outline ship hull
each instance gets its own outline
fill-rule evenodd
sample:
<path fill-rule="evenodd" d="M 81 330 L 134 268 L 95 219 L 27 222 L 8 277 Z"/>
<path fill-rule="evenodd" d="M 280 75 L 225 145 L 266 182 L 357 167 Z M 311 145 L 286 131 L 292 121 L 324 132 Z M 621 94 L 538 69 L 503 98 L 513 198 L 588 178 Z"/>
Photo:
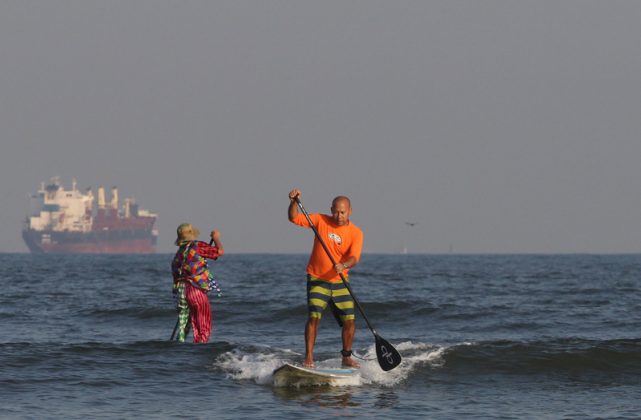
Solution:
<path fill-rule="evenodd" d="M 156 236 L 150 231 L 105 231 L 81 233 L 71 232 L 37 231 L 32 229 L 23 231 L 23 238 L 27 246 L 32 253 L 47 254 L 83 253 L 88 254 L 147 254 L 154 253 L 156 249 Z"/>

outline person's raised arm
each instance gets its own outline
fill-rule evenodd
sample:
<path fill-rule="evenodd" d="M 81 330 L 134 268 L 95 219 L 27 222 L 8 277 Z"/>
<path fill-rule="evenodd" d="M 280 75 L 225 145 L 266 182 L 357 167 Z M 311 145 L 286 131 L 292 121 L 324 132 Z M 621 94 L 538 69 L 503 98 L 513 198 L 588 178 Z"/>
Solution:
<path fill-rule="evenodd" d="M 219 231 L 214 229 L 211 233 L 210 236 L 214 243 L 218 251 L 218 256 L 222 256 L 224 253 L 222 242 L 220 238 L 220 233 Z"/>
<path fill-rule="evenodd" d="M 301 192 L 297 189 L 293 189 L 289 194 L 290 203 L 288 209 L 288 217 L 289 221 L 293 221 L 299 214 L 298 204 L 297 203 L 296 199 L 300 197 L 301 196 Z"/>

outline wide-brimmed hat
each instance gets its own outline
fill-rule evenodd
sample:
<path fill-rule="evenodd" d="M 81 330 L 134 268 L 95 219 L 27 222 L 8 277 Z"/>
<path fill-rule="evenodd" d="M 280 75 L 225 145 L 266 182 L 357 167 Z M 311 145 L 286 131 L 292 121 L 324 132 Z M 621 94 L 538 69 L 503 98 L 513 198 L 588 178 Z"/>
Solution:
<path fill-rule="evenodd" d="M 183 223 L 178 226 L 177 231 L 177 238 L 174 245 L 180 245 L 185 242 L 197 240 L 200 233 L 198 229 L 194 228 L 190 223 Z"/>

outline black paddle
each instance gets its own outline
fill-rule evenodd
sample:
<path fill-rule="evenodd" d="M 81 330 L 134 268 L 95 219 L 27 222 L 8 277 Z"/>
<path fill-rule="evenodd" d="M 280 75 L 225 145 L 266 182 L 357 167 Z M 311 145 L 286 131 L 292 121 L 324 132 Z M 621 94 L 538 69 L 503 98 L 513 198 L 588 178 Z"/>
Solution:
<path fill-rule="evenodd" d="M 178 319 L 175 326 L 173 330 L 169 341 L 173 341 L 179 325 L 180 320 Z M 185 338 L 188 335 L 190 327 L 190 317 L 188 317 L 187 323 L 185 327 Z M 209 242 L 209 246 L 213 244 L 213 239 L 212 238 Z"/>
<path fill-rule="evenodd" d="M 363 309 L 358 301 L 344 275 L 340 272 L 340 277 L 343 283 L 352 297 L 357 307 L 375 338 L 375 343 L 377 359 L 381 368 L 385 371 L 392 370 L 400 364 L 402 359 L 397 350 L 388 342 L 377 334 L 365 314 Z M 335 266 L 336 262 L 327 247 L 299 198 L 297 196 L 295 199 L 300 209 L 305 216 L 317 239 L 325 251 L 333 265 Z"/>
<path fill-rule="evenodd" d="M 179 318 L 176 322 L 176 324 L 173 330 L 169 341 L 173 341 L 177 330 L 179 325 Z"/>

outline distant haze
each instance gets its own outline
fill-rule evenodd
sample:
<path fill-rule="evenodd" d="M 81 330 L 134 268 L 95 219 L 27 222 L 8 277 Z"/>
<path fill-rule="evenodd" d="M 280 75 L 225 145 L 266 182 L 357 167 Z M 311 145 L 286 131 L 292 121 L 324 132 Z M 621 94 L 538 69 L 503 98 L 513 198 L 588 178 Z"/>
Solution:
<path fill-rule="evenodd" d="M 219 227 L 227 252 L 309 252 L 313 234 L 287 222 L 288 190 L 299 187 L 307 210 L 327 213 L 334 195 L 349 195 L 355 208 L 351 219 L 365 231 L 365 252 L 474 253 L 641 252 L 641 1 L 557 1 L 208 1 L 0 1 L 0 195 L 0 252 L 27 252 L 19 232 L 27 210 L 27 196 L 52 176 L 59 176 L 68 188 L 76 177 L 79 189 L 118 186 L 121 197 L 134 196 L 141 207 L 158 213 L 159 252 L 172 252 L 177 224 L 192 221 L 203 233 Z"/>

